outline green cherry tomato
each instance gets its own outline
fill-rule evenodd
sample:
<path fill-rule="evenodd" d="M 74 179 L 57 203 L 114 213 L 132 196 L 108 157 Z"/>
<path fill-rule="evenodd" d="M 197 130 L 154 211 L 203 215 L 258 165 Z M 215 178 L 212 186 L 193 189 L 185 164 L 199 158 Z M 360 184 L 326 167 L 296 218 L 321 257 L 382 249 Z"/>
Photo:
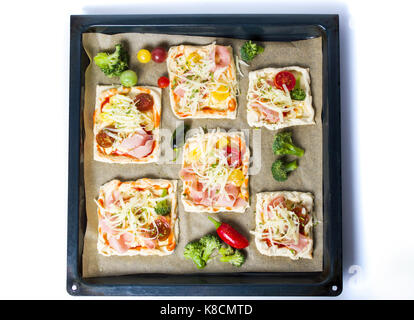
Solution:
<path fill-rule="evenodd" d="M 131 70 L 127 70 L 123 72 L 122 73 L 120 76 L 120 81 L 123 86 L 127 87 L 131 87 L 138 83 L 138 79 L 137 74 L 133 71 Z"/>

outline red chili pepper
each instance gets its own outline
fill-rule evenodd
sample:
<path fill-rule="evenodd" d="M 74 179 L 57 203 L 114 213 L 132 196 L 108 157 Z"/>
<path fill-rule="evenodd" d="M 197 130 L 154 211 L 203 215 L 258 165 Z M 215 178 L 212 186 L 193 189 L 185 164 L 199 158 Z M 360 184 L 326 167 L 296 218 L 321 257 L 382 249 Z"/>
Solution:
<path fill-rule="evenodd" d="M 209 220 L 213 222 L 216 228 L 217 233 L 222 240 L 229 245 L 237 249 L 242 249 L 248 246 L 249 245 L 248 240 L 231 226 L 228 224 L 219 222 L 211 217 L 208 217 Z"/>

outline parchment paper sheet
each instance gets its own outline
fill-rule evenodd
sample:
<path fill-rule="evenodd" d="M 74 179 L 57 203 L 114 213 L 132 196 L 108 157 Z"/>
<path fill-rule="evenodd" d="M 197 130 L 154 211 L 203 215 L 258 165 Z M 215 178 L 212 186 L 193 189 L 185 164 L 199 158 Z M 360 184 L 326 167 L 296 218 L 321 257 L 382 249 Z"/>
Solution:
<path fill-rule="evenodd" d="M 250 176 L 250 208 L 244 213 L 219 213 L 215 215 L 222 221 L 230 223 L 248 237 L 250 244 L 247 250 L 247 261 L 240 269 L 214 259 L 205 269 L 198 270 L 192 262 L 183 258 L 183 248 L 190 241 L 215 231 L 214 227 L 208 220 L 206 214 L 184 212 L 180 198 L 178 202 L 179 235 L 178 244 L 174 253 L 164 257 L 148 257 L 136 256 L 132 257 L 104 256 L 98 254 L 96 247 L 97 239 L 97 209 L 93 199 L 98 197 L 99 186 L 113 179 L 132 180 L 143 177 L 173 179 L 179 180 L 179 194 L 183 188 L 178 174 L 181 164 L 110 164 L 93 161 L 93 115 L 95 103 L 95 92 L 97 84 L 119 84 L 119 79 L 108 79 L 93 62 L 88 66 L 85 76 L 84 124 L 85 128 L 84 161 L 84 172 L 86 196 L 87 228 L 84 239 L 83 258 L 83 277 L 149 273 L 259 272 L 282 272 L 321 271 L 323 266 L 322 157 L 322 126 L 321 121 L 322 99 L 322 55 L 321 38 L 294 42 L 262 42 L 265 50 L 250 63 L 250 67 L 241 67 L 245 77 L 239 76 L 239 86 L 241 93 L 238 99 L 238 111 L 236 120 L 221 120 L 195 119 L 191 121 L 192 128 L 199 127 L 231 129 L 249 129 L 246 119 L 246 97 L 248 85 L 248 72 L 267 67 L 280 67 L 294 65 L 309 68 L 310 74 L 316 125 L 291 127 L 295 143 L 305 149 L 305 155 L 299 159 L 299 167 L 286 182 L 280 183 L 272 178 L 270 168 L 276 157 L 272 152 L 272 144 L 275 131 L 250 128 L 250 149 L 254 158 L 259 157 L 261 152 L 261 162 L 253 164 L 260 167 L 258 174 Z M 314 193 L 315 199 L 315 217 L 320 222 L 314 229 L 314 259 L 293 261 L 288 258 L 263 256 L 257 251 L 254 241 L 254 237 L 249 231 L 255 229 L 255 219 L 254 215 L 256 200 L 255 194 L 260 191 L 294 190 Z M 137 52 L 144 47 L 149 49 L 161 45 L 166 48 L 183 43 L 190 44 L 208 44 L 215 41 L 219 44 L 232 46 L 236 56 L 244 41 L 234 39 L 151 34 L 126 33 L 113 35 L 107 35 L 96 33 L 84 33 L 83 38 L 83 45 L 91 60 L 100 51 L 112 51 L 115 44 L 121 42 L 127 46 L 130 58 L 130 68 L 138 73 L 138 84 L 156 86 L 158 77 L 167 74 L 166 63 L 158 64 L 151 62 L 141 65 L 136 58 Z M 168 89 L 163 89 L 162 98 L 162 118 L 161 127 L 174 130 L 178 120 L 172 113 L 169 101 Z M 261 136 L 261 148 L 252 144 L 253 131 Z"/>

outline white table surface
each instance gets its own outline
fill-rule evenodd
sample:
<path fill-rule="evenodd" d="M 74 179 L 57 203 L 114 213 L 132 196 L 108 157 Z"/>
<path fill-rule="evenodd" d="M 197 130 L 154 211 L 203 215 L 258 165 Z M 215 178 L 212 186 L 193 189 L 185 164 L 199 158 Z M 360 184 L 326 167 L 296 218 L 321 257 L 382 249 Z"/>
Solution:
<path fill-rule="evenodd" d="M 1 219 L 0 246 L 2 254 L 0 299 L 83 299 L 71 297 L 66 291 L 67 158 L 68 133 L 69 14 L 177 13 L 340 13 L 342 110 L 344 273 L 344 291 L 337 299 L 414 299 L 414 208 L 413 131 L 414 127 L 413 48 L 412 6 L 409 1 L 263 1 L 236 1 L 212 0 L 196 2 L 159 0 L 143 1 L 120 1 L 116 8 L 112 5 L 115 1 L 38 1 L 8 1 L 8 13 L 1 18 L 1 71 L 2 97 L 0 105 L 1 133 L 3 143 L 1 174 Z"/>

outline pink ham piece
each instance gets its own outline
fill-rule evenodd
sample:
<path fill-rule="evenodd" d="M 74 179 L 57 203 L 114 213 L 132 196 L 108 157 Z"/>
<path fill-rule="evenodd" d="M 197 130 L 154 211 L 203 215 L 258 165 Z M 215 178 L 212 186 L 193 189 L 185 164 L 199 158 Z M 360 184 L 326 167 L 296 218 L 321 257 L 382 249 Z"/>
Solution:
<path fill-rule="evenodd" d="M 117 232 L 112 228 L 110 222 L 103 218 L 100 218 L 99 221 L 99 227 L 100 227 L 102 232 L 105 233 L 113 235 Z"/>
<path fill-rule="evenodd" d="M 174 91 L 174 92 L 177 96 L 184 97 L 185 93 L 185 90 L 181 88 L 176 88 Z"/>
<path fill-rule="evenodd" d="M 217 206 L 226 207 L 233 207 L 239 193 L 239 188 L 231 184 L 226 184 L 225 189 L 227 196 L 223 194 L 215 198 L 215 203 L 213 203 Z"/>
<path fill-rule="evenodd" d="M 280 205 L 281 207 L 285 207 L 286 206 L 284 197 L 282 196 L 278 196 L 276 197 L 270 201 L 268 207 L 276 207 Z"/>
<path fill-rule="evenodd" d="M 247 201 L 242 198 L 237 198 L 237 199 L 234 204 L 235 209 L 236 208 L 240 208 L 243 207 L 247 205 Z"/>
<path fill-rule="evenodd" d="M 266 121 L 270 122 L 271 123 L 277 123 L 279 120 L 279 114 L 277 111 L 267 108 L 260 104 L 256 103 L 254 104 L 252 104 L 252 106 L 257 108 L 264 116 Z"/>
<path fill-rule="evenodd" d="M 194 181 L 196 176 L 192 169 L 190 168 L 182 168 L 179 173 L 180 178 L 184 181 Z"/>
<path fill-rule="evenodd" d="M 285 207 L 285 200 L 283 196 L 277 196 L 277 197 L 271 200 L 268 205 L 267 210 L 267 214 L 269 218 L 274 218 L 274 214 L 271 212 L 270 208 L 272 208 L 276 207 L 280 205 L 281 207 Z"/>
<path fill-rule="evenodd" d="M 106 208 L 108 208 L 114 204 L 119 201 L 120 195 L 120 194 L 119 190 L 115 189 L 111 192 L 106 196 L 105 195 L 104 204 Z"/>
<path fill-rule="evenodd" d="M 298 252 L 298 253 L 303 251 L 308 245 L 310 240 L 309 238 L 301 234 L 299 234 L 299 239 L 298 244 L 288 244 L 287 247 L 294 250 Z"/>
<path fill-rule="evenodd" d="M 190 196 L 194 203 L 198 204 L 202 204 L 207 206 L 211 205 L 212 200 L 209 196 L 207 190 L 203 191 L 203 187 L 202 183 L 197 182 L 193 182 L 190 188 Z"/>
<path fill-rule="evenodd" d="M 115 250 L 120 253 L 125 253 L 130 247 L 131 249 L 131 242 L 133 241 L 133 237 L 134 236 L 129 233 L 124 233 L 118 238 L 109 235 L 108 238 L 109 245 Z"/>
<path fill-rule="evenodd" d="M 218 188 L 214 188 L 208 192 L 207 190 L 203 191 L 203 185 L 198 182 L 194 182 L 190 188 L 190 196 L 192 200 L 195 204 L 200 204 L 206 206 L 229 207 L 234 207 L 232 206 L 241 207 L 247 203 L 242 199 L 237 198 L 240 191 L 239 187 L 237 187 L 231 184 L 227 184 L 225 187 L 226 194 L 217 195 Z"/>
<path fill-rule="evenodd" d="M 211 55 L 211 57 L 214 62 L 214 66 L 213 71 L 215 71 L 219 69 L 227 67 L 230 64 L 231 58 L 228 48 L 224 46 L 216 45 L 214 50 Z"/>
<path fill-rule="evenodd" d="M 153 239 L 144 239 L 143 242 L 145 246 L 146 247 L 150 249 L 154 249 L 156 246 L 156 241 Z"/>
<path fill-rule="evenodd" d="M 149 140 L 144 144 L 146 145 L 140 146 L 128 152 L 128 154 L 138 159 L 142 158 L 146 156 L 151 152 L 153 148 L 154 140 Z"/>
<path fill-rule="evenodd" d="M 143 242 L 144 246 L 150 249 L 154 249 L 156 247 L 156 243 L 157 243 L 155 239 L 150 239 L 151 236 L 150 236 L 149 232 L 141 232 L 141 238 Z"/>
<path fill-rule="evenodd" d="M 144 130 L 140 129 L 138 132 L 131 135 L 122 141 L 119 147 L 120 151 L 126 151 L 125 153 L 138 159 L 142 158 L 150 154 L 153 148 L 154 141 L 151 135 L 147 134 Z"/>

